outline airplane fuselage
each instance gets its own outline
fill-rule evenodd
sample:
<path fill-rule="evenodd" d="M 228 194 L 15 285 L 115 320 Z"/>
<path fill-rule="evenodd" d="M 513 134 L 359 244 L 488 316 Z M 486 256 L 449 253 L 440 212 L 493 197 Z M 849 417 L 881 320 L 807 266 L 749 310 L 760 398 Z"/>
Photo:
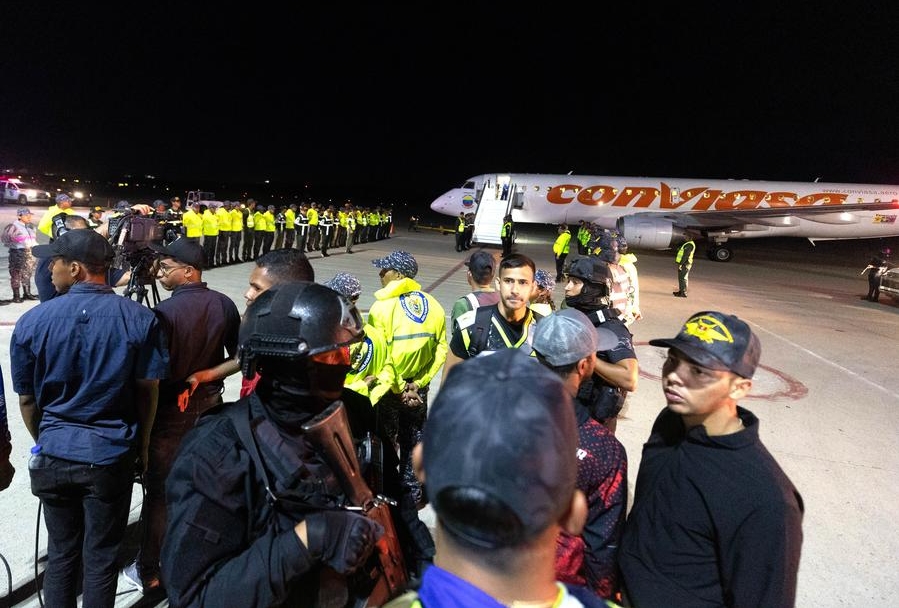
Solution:
<path fill-rule="evenodd" d="M 754 238 L 764 236 L 798 236 L 816 240 L 899 236 L 899 186 L 872 184 L 767 181 L 534 174 L 486 174 L 469 178 L 462 187 L 451 190 L 434 200 L 431 209 L 455 217 L 461 212 L 475 211 L 479 202 L 484 201 L 494 204 L 507 202 L 514 221 L 530 223 L 575 223 L 583 219 L 607 228 L 622 228 L 621 218 L 634 217 L 626 220 L 633 231 L 637 221 L 642 219 L 648 231 L 654 226 L 696 231 L 721 244 L 732 238 Z M 667 248 L 663 241 L 646 238 L 644 245 L 654 248 Z"/>

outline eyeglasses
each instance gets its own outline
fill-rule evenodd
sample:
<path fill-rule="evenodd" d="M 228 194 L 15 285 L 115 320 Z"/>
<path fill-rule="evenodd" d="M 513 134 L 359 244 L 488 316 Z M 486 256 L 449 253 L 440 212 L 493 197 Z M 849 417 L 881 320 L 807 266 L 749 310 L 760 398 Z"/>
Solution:
<path fill-rule="evenodd" d="M 175 266 L 167 266 L 160 264 L 158 267 L 158 272 L 164 276 L 168 276 L 174 271 L 180 269 L 187 268 L 187 265 Z"/>

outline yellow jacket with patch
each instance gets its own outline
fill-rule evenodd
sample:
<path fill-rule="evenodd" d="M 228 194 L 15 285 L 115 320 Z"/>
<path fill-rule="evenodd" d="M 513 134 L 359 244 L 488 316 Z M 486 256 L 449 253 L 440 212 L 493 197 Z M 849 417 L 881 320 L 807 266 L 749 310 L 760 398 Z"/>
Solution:
<path fill-rule="evenodd" d="M 427 386 L 445 362 L 448 346 L 446 338 L 446 317 L 444 309 L 433 296 L 421 291 L 421 285 L 412 279 L 404 278 L 393 281 L 374 293 L 375 301 L 369 310 L 368 323 L 382 331 L 388 347 L 389 360 L 395 374 L 392 389 L 394 393 L 402 392 L 405 381 L 413 381 L 420 387 Z"/>
<path fill-rule="evenodd" d="M 364 328 L 365 338 L 360 342 L 354 344 L 350 347 L 351 369 L 347 374 L 344 386 L 355 392 L 368 397 L 374 406 L 394 385 L 394 378 L 393 369 L 388 359 L 388 347 L 381 329 L 366 324 Z M 374 377 L 375 381 L 371 385 L 365 380 L 369 377 Z"/>

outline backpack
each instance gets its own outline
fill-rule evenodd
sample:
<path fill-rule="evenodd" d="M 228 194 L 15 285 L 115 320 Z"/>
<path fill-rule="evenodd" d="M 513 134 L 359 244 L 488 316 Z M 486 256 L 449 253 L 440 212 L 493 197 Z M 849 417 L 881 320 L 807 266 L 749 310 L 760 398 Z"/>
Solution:
<path fill-rule="evenodd" d="M 14 224 L 10 223 L 5 226 L 0 234 L 0 243 L 7 247 L 12 247 L 15 243 L 15 237 L 17 233 L 17 230 Z"/>
<path fill-rule="evenodd" d="M 493 313 L 498 309 L 494 306 L 480 306 L 475 309 L 475 320 L 473 324 L 469 329 L 470 341 L 468 351 L 470 357 L 475 357 L 486 349 L 488 340 L 488 335 L 492 321 Z M 543 315 L 533 310 L 531 310 L 535 323 L 544 317 Z M 532 348 L 529 341 L 523 352 L 529 355 Z"/>

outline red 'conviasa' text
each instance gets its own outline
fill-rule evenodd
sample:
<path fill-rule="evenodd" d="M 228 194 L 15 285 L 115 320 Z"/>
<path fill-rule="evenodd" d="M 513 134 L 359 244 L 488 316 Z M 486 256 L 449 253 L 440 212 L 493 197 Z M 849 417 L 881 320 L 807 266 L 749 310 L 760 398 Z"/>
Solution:
<path fill-rule="evenodd" d="M 824 193 L 812 193 L 800 197 L 794 192 L 781 191 L 741 190 L 727 191 L 700 186 L 678 192 L 662 181 L 658 189 L 649 187 L 625 187 L 620 189 L 609 185 L 597 185 L 586 187 L 574 184 L 565 184 L 552 187 L 547 193 L 546 198 L 549 203 L 561 205 L 577 202 L 589 206 L 600 206 L 609 205 L 619 207 L 674 209 L 700 211 L 711 210 L 743 210 L 761 208 L 780 208 L 822 205 L 843 205 L 850 194 Z"/>

